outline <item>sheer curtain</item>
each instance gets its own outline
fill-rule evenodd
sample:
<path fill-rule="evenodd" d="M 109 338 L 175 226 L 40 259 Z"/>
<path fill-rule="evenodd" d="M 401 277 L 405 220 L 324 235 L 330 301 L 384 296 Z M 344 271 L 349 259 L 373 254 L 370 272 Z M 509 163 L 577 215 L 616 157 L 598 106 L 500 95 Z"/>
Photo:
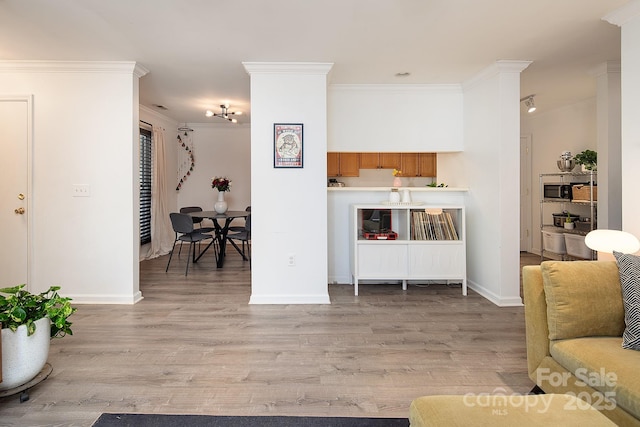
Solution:
<path fill-rule="evenodd" d="M 153 125 L 153 134 L 152 141 L 153 145 L 152 156 L 152 179 L 151 202 L 151 241 L 149 250 L 145 258 L 149 259 L 164 255 L 170 252 L 174 238 L 174 234 L 169 217 L 169 210 L 167 198 L 166 172 L 165 157 L 164 129 Z"/>

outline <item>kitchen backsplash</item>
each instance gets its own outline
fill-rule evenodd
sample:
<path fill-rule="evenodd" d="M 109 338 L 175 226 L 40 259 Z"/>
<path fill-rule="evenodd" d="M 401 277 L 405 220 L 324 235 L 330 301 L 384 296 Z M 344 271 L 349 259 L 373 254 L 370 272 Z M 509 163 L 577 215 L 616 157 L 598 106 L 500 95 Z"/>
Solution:
<path fill-rule="evenodd" d="M 346 187 L 377 187 L 392 186 L 393 180 L 392 169 L 360 169 L 360 177 L 334 177 L 340 182 L 344 182 Z M 423 187 L 435 181 L 435 178 L 408 177 L 402 177 L 403 186 L 410 187 Z"/>

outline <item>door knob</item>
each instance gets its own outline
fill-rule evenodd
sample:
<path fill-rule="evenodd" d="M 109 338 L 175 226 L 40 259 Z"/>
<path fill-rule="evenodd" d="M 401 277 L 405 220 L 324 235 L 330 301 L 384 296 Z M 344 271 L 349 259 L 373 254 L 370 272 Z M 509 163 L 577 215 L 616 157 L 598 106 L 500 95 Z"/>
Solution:
<path fill-rule="evenodd" d="M 25 213 L 25 209 L 22 207 L 18 208 L 17 208 L 13 211 L 17 214 L 20 214 L 21 215 Z"/>

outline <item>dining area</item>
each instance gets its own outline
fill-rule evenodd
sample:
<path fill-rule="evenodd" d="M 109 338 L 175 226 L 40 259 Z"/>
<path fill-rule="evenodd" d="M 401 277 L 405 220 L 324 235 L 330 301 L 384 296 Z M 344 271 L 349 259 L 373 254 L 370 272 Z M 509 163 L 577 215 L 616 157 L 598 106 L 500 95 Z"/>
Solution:
<path fill-rule="evenodd" d="M 232 249 L 242 257 L 242 261 L 251 264 L 251 207 L 247 206 L 246 210 L 228 210 L 221 212 L 214 210 L 204 210 L 198 206 L 187 206 L 180 208 L 179 212 L 170 212 L 170 218 L 175 237 L 165 271 L 168 272 L 173 258 L 181 255 L 183 245 L 188 244 L 185 272 L 185 276 L 188 275 L 190 264 L 195 266 L 203 257 L 213 256 L 216 269 L 222 269 L 225 265 L 228 249 Z"/>

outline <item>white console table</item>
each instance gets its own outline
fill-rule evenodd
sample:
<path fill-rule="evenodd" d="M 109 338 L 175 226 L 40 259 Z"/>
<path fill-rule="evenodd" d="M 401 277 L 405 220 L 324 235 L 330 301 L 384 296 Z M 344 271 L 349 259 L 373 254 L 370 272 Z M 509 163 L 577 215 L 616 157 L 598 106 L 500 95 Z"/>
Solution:
<path fill-rule="evenodd" d="M 403 290 L 407 289 L 407 280 L 457 280 L 462 282 L 462 294 L 467 296 L 465 225 L 465 210 L 463 206 L 392 204 L 356 204 L 352 206 L 350 225 L 350 266 L 355 295 L 358 295 L 359 280 L 401 280 Z M 392 231 L 391 235 L 385 235 L 385 231 Z"/>

